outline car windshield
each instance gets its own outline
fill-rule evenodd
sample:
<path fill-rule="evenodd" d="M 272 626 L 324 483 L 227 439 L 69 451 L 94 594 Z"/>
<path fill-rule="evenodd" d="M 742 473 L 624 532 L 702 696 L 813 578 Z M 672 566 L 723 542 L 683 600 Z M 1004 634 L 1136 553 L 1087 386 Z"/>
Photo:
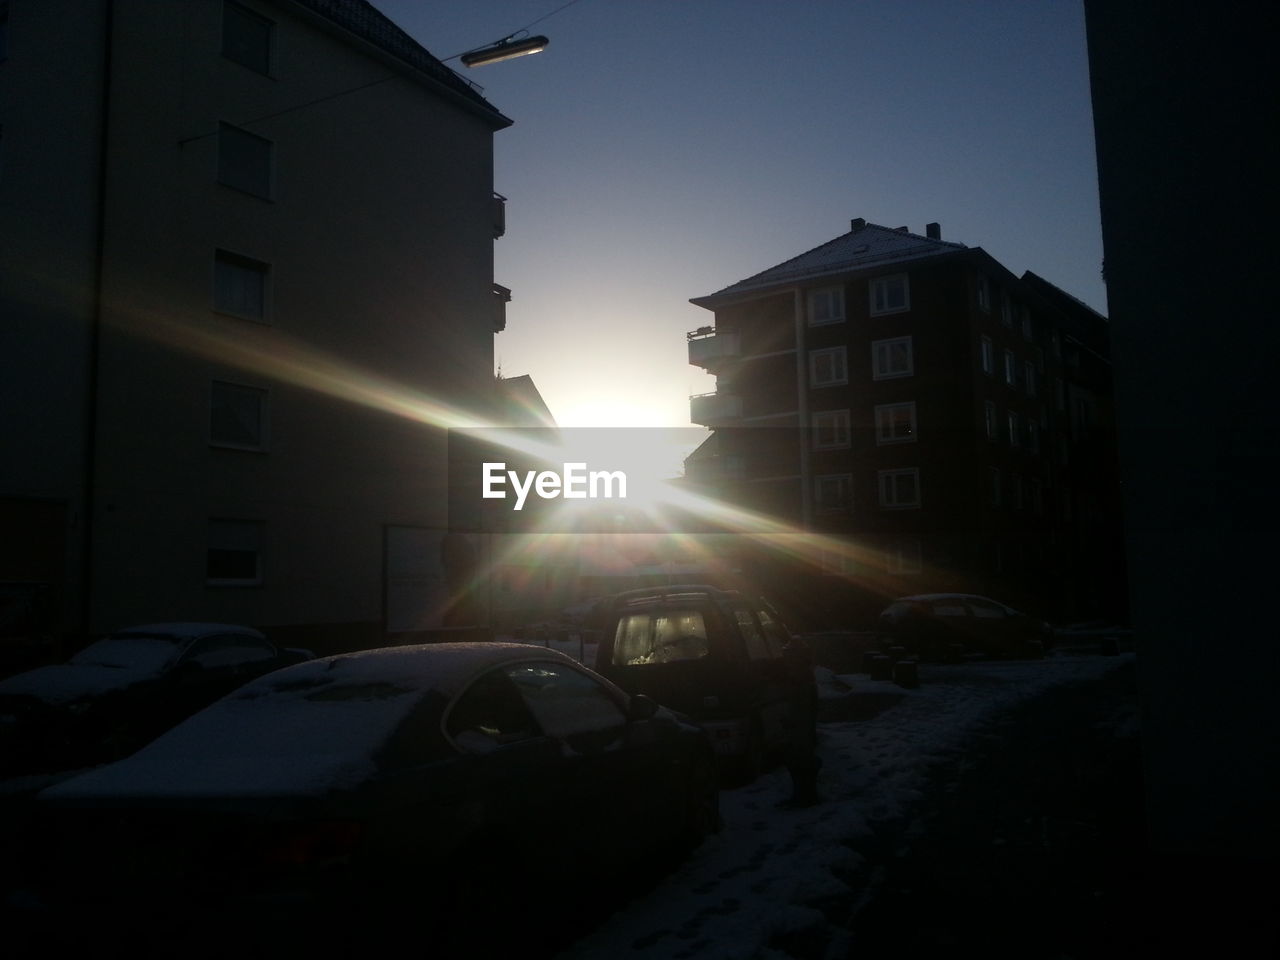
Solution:
<path fill-rule="evenodd" d="M 89 646 L 72 657 L 70 662 L 79 665 L 92 665 L 126 669 L 140 673 L 160 673 L 179 652 L 180 644 L 176 638 L 164 636 L 140 636 L 107 637 Z"/>
<path fill-rule="evenodd" d="M 612 663 L 622 666 L 664 663 L 702 659 L 709 653 L 706 625 L 702 612 L 696 609 L 665 609 L 660 611 L 628 613 L 620 618 L 615 635 Z"/>

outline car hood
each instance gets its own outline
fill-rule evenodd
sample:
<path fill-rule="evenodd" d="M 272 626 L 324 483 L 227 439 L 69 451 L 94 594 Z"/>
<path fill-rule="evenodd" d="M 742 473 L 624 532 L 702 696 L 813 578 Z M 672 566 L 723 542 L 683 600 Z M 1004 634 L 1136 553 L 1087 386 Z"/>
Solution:
<path fill-rule="evenodd" d="M 88 699 L 123 690 L 154 677 L 154 673 L 94 664 L 59 664 L 42 667 L 0 681 L 0 696 L 19 697 L 30 697 L 52 706 L 60 706 L 84 699 Z"/>

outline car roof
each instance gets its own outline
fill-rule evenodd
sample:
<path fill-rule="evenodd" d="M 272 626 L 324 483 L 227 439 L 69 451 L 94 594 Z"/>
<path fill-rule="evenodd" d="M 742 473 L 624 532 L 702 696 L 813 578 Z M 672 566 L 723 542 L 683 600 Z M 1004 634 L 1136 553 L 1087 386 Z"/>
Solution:
<path fill-rule="evenodd" d="M 904 596 L 896 598 L 893 602 L 916 601 L 953 600 L 985 600 L 989 602 L 999 603 L 986 597 L 971 594 L 955 593 L 929 593 Z"/>
<path fill-rule="evenodd" d="M 960 593 L 929 593 L 904 596 L 895 599 L 892 603 L 913 602 L 958 601 L 978 601 L 995 605 L 1013 613 L 1018 613 L 1016 609 L 1004 603 L 985 596 Z"/>
<path fill-rule="evenodd" d="M 483 641 L 410 645 L 374 649 L 341 654 L 308 661 L 277 671 L 249 684 L 242 691 L 258 690 L 267 695 L 273 686 L 287 690 L 314 678 L 322 678 L 329 682 L 402 683 L 425 691 L 433 690 L 452 698 L 461 692 L 475 676 L 496 665 L 529 660 L 551 660 L 581 667 L 576 661 L 558 651 L 531 644 Z"/>
<path fill-rule="evenodd" d="M 696 599 L 724 601 L 740 599 L 744 596 L 738 591 L 722 589 L 711 585 L 701 584 L 677 584 L 640 588 L 618 594 L 612 598 L 615 606 L 625 606 L 674 601 L 687 601 Z"/>
<path fill-rule="evenodd" d="M 261 632 L 251 627 L 233 624 L 206 622 L 165 622 L 131 626 L 111 631 L 105 636 L 116 637 L 165 636 L 181 640 L 196 639 L 214 635 L 241 635 L 261 639 L 267 639 Z"/>

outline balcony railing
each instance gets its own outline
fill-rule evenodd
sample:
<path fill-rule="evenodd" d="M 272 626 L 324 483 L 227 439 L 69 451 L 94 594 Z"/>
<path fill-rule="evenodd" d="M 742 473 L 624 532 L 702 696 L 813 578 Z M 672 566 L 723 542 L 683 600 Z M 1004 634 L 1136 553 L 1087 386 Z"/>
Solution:
<path fill-rule="evenodd" d="M 706 426 L 715 426 L 741 418 L 742 413 L 742 398 L 737 395 L 715 392 L 690 397 L 691 421 Z"/>
<path fill-rule="evenodd" d="M 688 347 L 688 360 L 690 364 L 706 368 L 713 366 L 722 360 L 736 358 L 741 354 L 738 333 L 717 333 L 713 327 L 704 327 L 687 333 Z"/>
<path fill-rule="evenodd" d="M 506 229 L 505 206 L 507 198 L 495 191 L 493 195 L 492 206 L 492 218 L 493 236 L 495 240 L 504 236 Z"/>

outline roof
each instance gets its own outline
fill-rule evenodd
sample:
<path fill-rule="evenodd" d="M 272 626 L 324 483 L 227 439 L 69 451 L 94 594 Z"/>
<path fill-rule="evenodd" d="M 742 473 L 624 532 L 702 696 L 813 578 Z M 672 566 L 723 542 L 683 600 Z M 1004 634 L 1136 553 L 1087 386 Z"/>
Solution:
<path fill-rule="evenodd" d="M 294 2 L 377 47 L 467 100 L 489 112 L 499 127 L 509 126 L 512 122 L 483 97 L 475 85 L 461 77 L 430 53 L 407 33 L 366 0 L 294 0 Z"/>
<path fill-rule="evenodd" d="M 1107 318 L 1077 298 L 1036 274 L 1028 270 L 1020 277 L 1023 283 L 1056 309 L 1061 319 L 1060 325 L 1064 333 L 1075 338 L 1105 359 L 1109 358 L 1109 322 Z"/>
<path fill-rule="evenodd" d="M 253 628 L 242 625 L 204 622 L 173 622 L 169 623 L 157 623 L 131 626 L 111 631 L 110 636 L 165 636 L 177 639 L 192 639 L 215 635 L 235 634 L 261 639 L 265 639 L 261 632 Z"/>
<path fill-rule="evenodd" d="M 692 303 L 705 307 L 710 302 L 771 287 L 835 274 L 896 264 L 968 249 L 964 244 L 933 239 L 908 232 L 905 228 L 891 228 L 854 219 L 850 232 L 777 265 L 706 296 L 691 299 Z"/>
<path fill-rule="evenodd" d="M 556 427 L 556 421 L 529 374 L 513 377 L 500 377 L 497 382 L 500 398 L 503 405 L 499 415 L 503 424 L 513 426 Z"/>

